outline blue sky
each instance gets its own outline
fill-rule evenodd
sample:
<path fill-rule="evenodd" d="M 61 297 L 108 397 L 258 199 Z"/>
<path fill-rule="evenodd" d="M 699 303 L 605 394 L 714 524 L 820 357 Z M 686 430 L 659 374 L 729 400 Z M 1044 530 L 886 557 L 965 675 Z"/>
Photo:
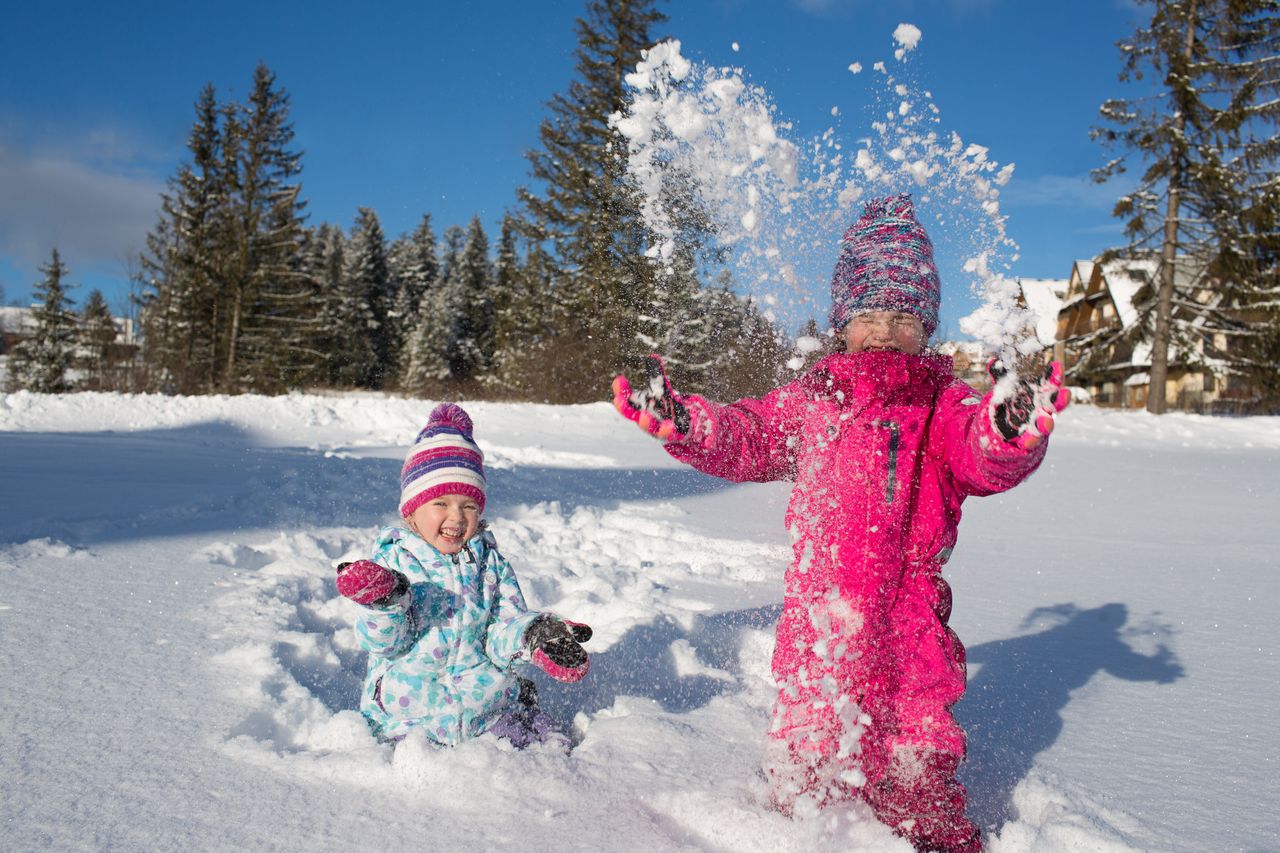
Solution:
<path fill-rule="evenodd" d="M 0 281 L 6 301 L 25 301 L 54 245 L 70 265 L 79 301 L 97 286 L 115 307 L 124 303 L 127 257 L 141 247 L 166 179 L 183 159 L 197 92 L 210 81 L 224 100 L 243 100 L 258 60 L 267 62 L 291 97 L 297 147 L 304 151 L 302 182 L 311 223 L 334 222 L 349 228 L 359 206 L 373 207 L 391 237 L 410 229 L 429 211 L 438 231 L 478 215 L 493 230 L 528 176 L 524 152 L 535 146 L 546 102 L 573 78 L 574 21 L 584 10 L 579 0 L 467 3 L 384 2 L 375 4 L 225 0 L 219 4 L 50 2 L 10 7 L 0 34 Z M 1110 210 L 1119 188 L 1091 185 L 1087 174 L 1109 155 L 1087 136 L 1103 100 L 1122 94 L 1116 41 L 1131 34 L 1144 13 L 1129 0 L 899 0 L 677 0 L 659 5 L 671 18 L 658 34 L 680 38 L 686 58 L 741 67 L 752 82 L 765 88 L 801 137 L 822 133 L 839 106 L 845 132 L 854 132 L 866 110 L 867 88 L 846 68 L 891 57 L 893 29 L 903 21 L 919 26 L 924 36 L 910 60 L 914 75 L 941 111 L 942 125 L 1017 169 L 1001 200 L 1009 234 L 1022 248 L 1015 274 L 1065 279 L 1075 258 L 1090 257 L 1121 240 Z M 944 284 L 944 333 L 974 304 L 951 270 L 949 247 L 939 246 Z"/>

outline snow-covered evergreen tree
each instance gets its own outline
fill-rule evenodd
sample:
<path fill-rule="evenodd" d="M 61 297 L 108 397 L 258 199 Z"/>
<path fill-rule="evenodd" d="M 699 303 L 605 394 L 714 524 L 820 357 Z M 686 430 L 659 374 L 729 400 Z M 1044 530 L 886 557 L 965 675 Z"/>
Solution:
<path fill-rule="evenodd" d="M 399 374 L 402 379 L 407 361 L 408 341 L 417 325 L 418 311 L 425 295 L 439 278 L 440 268 L 435 234 L 432 226 L 430 214 L 425 214 L 412 233 L 397 239 L 389 252 L 389 264 L 394 296 L 388 320 L 393 340 L 392 350 L 395 356 Z"/>
<path fill-rule="evenodd" d="M 78 387 L 89 390 L 113 390 L 112 378 L 113 368 L 112 349 L 117 336 L 115 321 L 101 291 L 95 288 L 87 298 L 80 317 L 78 341 L 79 349 L 83 356 L 82 370 L 83 374 Z"/>
<path fill-rule="evenodd" d="M 534 304 L 524 304 L 524 275 L 519 256 L 517 226 L 513 217 L 509 214 L 503 217 L 490 292 L 493 306 L 493 350 L 489 358 L 489 367 L 481 378 L 485 385 L 508 396 L 512 390 L 504 377 L 505 366 L 522 355 L 531 342 L 537 324 Z"/>
<path fill-rule="evenodd" d="M 244 107 L 226 112 L 224 155 L 235 157 L 236 179 L 228 219 L 233 245 L 225 277 L 230 297 L 228 340 L 223 387 L 232 392 L 248 387 L 264 390 L 284 390 L 301 355 L 310 358 L 308 341 L 317 329 L 318 309 L 300 260 L 304 227 L 303 202 L 300 198 L 301 153 L 291 150 L 295 132 L 289 118 L 289 96 L 277 86 L 275 74 L 262 62 L 255 69 L 253 88 Z"/>
<path fill-rule="evenodd" d="M 1226 281 L 1241 283 L 1228 294 L 1228 304 L 1237 311 L 1242 328 L 1232 339 L 1227 358 L 1247 389 L 1258 392 L 1260 398 L 1255 409 L 1270 413 L 1280 412 L 1280 185 L 1273 172 L 1269 186 L 1259 186 L 1251 196 L 1251 204 L 1244 212 L 1231 253 L 1221 260 Z"/>
<path fill-rule="evenodd" d="M 345 286 L 345 237 L 340 227 L 325 223 L 314 229 L 307 244 L 306 269 L 316 288 L 320 317 L 315 342 L 323 357 L 317 380 L 321 384 L 354 387 L 355 381 L 344 372 L 353 348 L 369 347 L 368 354 L 357 356 L 356 361 L 363 364 L 372 360 L 372 351 L 365 333 L 368 319 L 358 311 Z"/>
<path fill-rule="evenodd" d="M 445 383 L 455 380 L 451 367 L 451 355 L 456 348 L 457 337 L 455 330 L 457 319 L 464 306 L 461 299 L 460 278 L 466 234 L 458 225 L 450 225 L 443 234 L 440 249 L 439 279 L 424 294 L 416 313 L 416 322 L 407 342 L 402 379 L 402 386 L 411 393 L 424 394 L 444 387 Z"/>
<path fill-rule="evenodd" d="M 366 324 L 363 334 L 368 340 L 369 358 L 358 374 L 354 362 L 348 367 L 358 386 L 379 389 L 395 372 L 391 359 L 387 319 L 390 305 L 390 278 L 385 237 L 376 213 L 368 208 L 360 208 L 346 245 L 344 286 L 353 305 L 352 317 L 361 316 Z"/>
<path fill-rule="evenodd" d="M 554 298 L 543 305 L 549 312 L 563 312 L 554 321 L 558 333 L 554 342 L 528 354 L 542 361 L 542 372 L 558 399 L 577 401 L 596 400 L 616 372 L 633 366 L 645 349 L 635 334 L 635 317 L 651 309 L 655 269 L 644 256 L 648 235 L 640 219 L 638 202 L 624 178 L 623 142 L 607 119 L 625 106 L 628 95 L 624 79 L 656 39 L 652 29 L 666 19 L 651 0 L 623 3 L 589 0 L 584 18 L 579 18 L 576 75 L 565 94 L 556 95 L 548 105 L 550 114 L 540 127 L 540 147 L 527 155 L 536 187 L 519 191 L 525 210 L 520 220 L 531 240 L 546 247 L 555 264 Z"/>
<path fill-rule="evenodd" d="M 451 291 L 448 302 L 454 307 L 452 335 L 448 356 L 451 377 L 460 384 L 480 378 L 490 367 L 494 351 L 494 325 L 495 309 L 492 293 L 493 266 L 489 256 L 489 241 L 479 217 L 473 217 L 466 232 L 466 239 L 452 278 L 445 286 Z"/>
<path fill-rule="evenodd" d="M 321 239 L 325 242 L 323 279 L 325 336 L 329 341 L 330 381 L 340 387 L 365 387 L 378 368 L 373 333 L 377 321 L 366 290 L 351 275 L 352 268 L 350 240 L 336 228 L 324 226 Z"/>
<path fill-rule="evenodd" d="M 212 85 L 205 86 L 195 105 L 196 118 L 187 142 L 191 157 L 168 182 L 157 223 L 147 238 L 141 261 L 143 292 L 140 299 L 140 317 L 145 345 L 144 354 L 161 389 L 189 394 L 212 389 L 225 361 L 225 332 L 228 303 L 223 272 L 228 252 L 227 203 L 231 185 L 225 169 L 221 123 L 222 114 Z"/>
<path fill-rule="evenodd" d="M 49 263 L 40 267 L 44 277 L 32 288 L 36 303 L 32 310 L 34 325 L 31 337 L 19 343 L 10 364 L 10 384 L 17 388 L 42 393 L 61 393 L 71 389 L 67 373 L 71 366 L 77 339 L 78 322 L 69 295 L 68 269 L 62 261 L 58 249 L 53 249 Z"/>
<path fill-rule="evenodd" d="M 1147 410 L 1158 414 L 1167 410 L 1166 383 L 1171 356 L 1200 351 L 1196 343 L 1239 338 L 1251 322 L 1237 310 L 1255 286 L 1244 279 L 1261 246 L 1245 247 L 1250 238 L 1249 215 L 1276 188 L 1278 145 L 1276 127 L 1280 120 L 1280 7 L 1274 0 L 1138 0 L 1152 9 L 1151 22 L 1120 43 L 1123 60 L 1120 80 L 1145 83 L 1140 95 L 1104 102 L 1101 112 L 1108 126 L 1094 130 L 1095 137 L 1123 152 L 1095 174 L 1101 181 L 1125 171 L 1130 156 L 1145 164 L 1136 189 L 1118 202 L 1114 214 L 1126 221 L 1127 254 L 1159 260 L 1156 278 L 1137 308 L 1152 319 L 1140 328 L 1152 351 Z M 1182 278 L 1196 286 L 1179 287 L 1179 269 L 1189 265 L 1204 274 Z M 1237 347 L 1227 344 L 1216 354 L 1229 359 Z M 1260 298 L 1254 307 L 1276 301 L 1273 295 Z M 1148 76 L 1158 81 L 1153 90 L 1144 82 Z M 1249 259 L 1243 268 L 1234 262 Z"/>
<path fill-rule="evenodd" d="M 702 289 L 698 294 L 698 316 L 701 322 L 696 332 L 698 347 L 694 352 L 698 359 L 691 377 L 691 388 L 717 399 L 735 399 L 746 396 L 760 396 L 784 380 L 783 368 L 788 358 L 788 342 L 771 319 L 764 313 L 753 298 L 740 296 L 732 291 L 727 272 L 716 287 Z"/>

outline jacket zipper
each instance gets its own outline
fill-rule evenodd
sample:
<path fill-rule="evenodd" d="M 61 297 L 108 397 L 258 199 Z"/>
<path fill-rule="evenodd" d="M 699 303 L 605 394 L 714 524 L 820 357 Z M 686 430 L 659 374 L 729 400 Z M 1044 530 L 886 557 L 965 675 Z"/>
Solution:
<path fill-rule="evenodd" d="M 459 629 L 455 634 L 450 655 L 451 659 L 449 682 L 447 688 L 451 693 L 457 695 L 458 691 L 454 687 L 453 676 L 452 672 L 457 665 L 462 643 L 462 633 Z M 461 552 L 456 552 L 450 556 L 455 568 L 455 583 L 461 586 L 465 585 L 462 576 L 462 565 Z M 457 715 L 457 737 L 460 742 L 465 736 L 464 721 L 459 697 L 459 709 Z M 466 607 L 460 601 L 459 608 Z"/>
<path fill-rule="evenodd" d="M 888 429 L 890 434 L 887 464 L 886 503 L 893 504 L 896 488 L 896 469 L 899 446 L 899 425 L 892 421 L 875 421 L 872 425 Z"/>

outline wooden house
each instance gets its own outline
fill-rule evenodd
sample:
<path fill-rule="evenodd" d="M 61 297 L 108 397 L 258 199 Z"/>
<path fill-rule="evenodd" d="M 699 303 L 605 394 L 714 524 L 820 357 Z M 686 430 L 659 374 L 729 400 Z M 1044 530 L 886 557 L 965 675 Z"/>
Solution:
<path fill-rule="evenodd" d="M 1069 384 L 1081 390 L 1099 406 L 1144 408 L 1148 397 L 1152 347 L 1140 337 L 1140 306 L 1150 303 L 1158 283 L 1159 260 L 1148 258 L 1123 258 L 1102 262 L 1079 260 L 1074 263 L 1063 296 L 1051 345 L 1042 337 L 1047 356 L 1064 363 Z M 1223 364 L 1212 353 L 1225 351 L 1227 344 L 1222 333 L 1194 333 L 1204 318 L 1195 318 L 1183 308 L 1175 308 L 1175 316 L 1184 315 L 1192 332 L 1170 348 L 1166 395 L 1171 408 L 1205 412 L 1238 411 L 1253 396 L 1252 389 L 1244 388 L 1238 378 L 1227 375 Z M 1202 283 L 1203 267 L 1187 257 L 1175 261 L 1175 286 L 1180 297 L 1210 306 L 1220 292 Z"/>

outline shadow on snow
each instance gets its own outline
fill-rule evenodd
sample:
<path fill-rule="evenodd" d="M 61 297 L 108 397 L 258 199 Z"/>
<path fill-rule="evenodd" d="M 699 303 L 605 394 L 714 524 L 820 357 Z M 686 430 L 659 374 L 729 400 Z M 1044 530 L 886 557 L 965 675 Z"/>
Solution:
<path fill-rule="evenodd" d="M 5 460 L 5 488 L 0 491 L 0 543 L 46 537 L 81 546 L 158 536 L 268 528 L 373 527 L 394 519 L 399 485 L 399 451 L 390 458 L 364 458 L 299 447 L 263 447 L 250 432 L 230 424 L 213 422 L 172 429 L 129 432 L 28 433 L 0 431 L 0 457 Z M 487 471 L 497 513 L 509 505 L 557 500 L 568 513 L 582 504 L 613 509 L 619 502 L 652 500 L 707 493 L 728 487 L 729 483 L 686 469 L 577 469 L 521 466 Z"/>
<path fill-rule="evenodd" d="M 1059 622 L 1051 628 L 1023 636 L 981 644 L 968 650 L 969 662 L 982 664 L 976 676 L 971 678 L 964 699 L 954 707 L 955 716 L 968 735 L 969 755 L 960 775 L 971 793 L 970 816 L 984 828 L 995 828 L 1011 818 L 1011 796 L 1015 787 L 1030 771 L 1037 755 L 1054 744 L 1063 729 L 1062 713 L 1073 693 L 1100 672 L 1125 680 L 1168 684 L 1184 676 L 1184 669 L 1171 649 L 1161 643 L 1152 655 L 1137 654 L 1126 642 L 1123 633 L 1130 616 L 1125 603 L 1111 603 L 1085 610 L 1072 603 L 1034 609 L 1022 623 L 1026 628 L 1048 618 Z M 1158 630 L 1168 636 L 1168 627 Z"/>

